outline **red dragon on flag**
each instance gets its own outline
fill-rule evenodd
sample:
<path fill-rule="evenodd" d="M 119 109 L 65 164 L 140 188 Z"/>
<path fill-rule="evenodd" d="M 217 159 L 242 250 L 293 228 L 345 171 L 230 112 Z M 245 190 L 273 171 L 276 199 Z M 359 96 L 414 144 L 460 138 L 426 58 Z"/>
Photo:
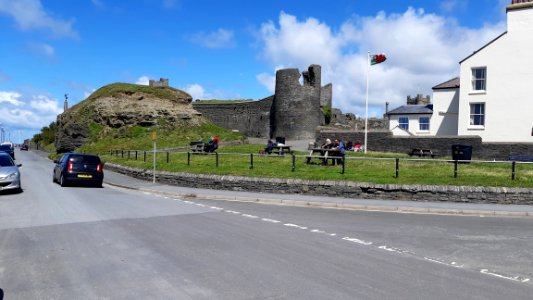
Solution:
<path fill-rule="evenodd" d="M 370 63 L 371 65 L 375 65 L 384 62 L 386 59 L 386 55 L 384 54 L 373 54 L 375 55 L 370 55 Z"/>

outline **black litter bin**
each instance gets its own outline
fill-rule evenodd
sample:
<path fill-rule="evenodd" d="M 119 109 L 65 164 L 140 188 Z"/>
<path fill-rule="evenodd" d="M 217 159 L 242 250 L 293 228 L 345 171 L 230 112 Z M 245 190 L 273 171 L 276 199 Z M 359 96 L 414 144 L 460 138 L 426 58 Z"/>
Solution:
<path fill-rule="evenodd" d="M 472 152 L 472 146 L 468 145 L 464 145 L 456 144 L 452 146 L 452 159 L 455 160 L 460 160 L 462 161 L 471 160 Z"/>

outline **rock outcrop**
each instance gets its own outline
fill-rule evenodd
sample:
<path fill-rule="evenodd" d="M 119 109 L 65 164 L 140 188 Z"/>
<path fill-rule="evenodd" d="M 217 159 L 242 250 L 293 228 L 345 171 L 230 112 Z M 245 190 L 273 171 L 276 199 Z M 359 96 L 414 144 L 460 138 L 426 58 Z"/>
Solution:
<path fill-rule="evenodd" d="M 82 146 L 93 133 L 90 128 L 97 128 L 101 131 L 109 131 L 114 128 L 118 128 L 137 125 L 145 127 L 158 126 L 173 126 L 178 125 L 197 126 L 204 122 L 200 114 L 191 107 L 192 97 L 183 91 L 168 87 L 154 87 L 117 83 L 105 86 L 95 92 L 85 100 L 74 106 L 57 117 L 57 128 L 55 140 L 56 152 L 61 153 L 72 151 Z"/>

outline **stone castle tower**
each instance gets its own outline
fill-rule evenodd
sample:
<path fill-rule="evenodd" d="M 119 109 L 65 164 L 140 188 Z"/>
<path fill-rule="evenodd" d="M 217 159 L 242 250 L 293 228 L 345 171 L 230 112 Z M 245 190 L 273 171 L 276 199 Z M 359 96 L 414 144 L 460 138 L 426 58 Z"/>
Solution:
<path fill-rule="evenodd" d="M 322 125 L 324 117 L 322 111 L 322 107 L 326 105 L 331 105 L 331 85 L 321 87 L 321 66 L 317 65 L 311 65 L 308 69 L 300 74 L 298 69 L 284 69 L 276 71 L 276 82 L 274 99 L 273 104 L 273 113 L 271 121 L 272 137 L 280 136 L 290 139 L 310 139 L 315 138 L 315 133 L 316 127 Z M 298 81 L 301 75 L 303 76 L 303 85 Z"/>

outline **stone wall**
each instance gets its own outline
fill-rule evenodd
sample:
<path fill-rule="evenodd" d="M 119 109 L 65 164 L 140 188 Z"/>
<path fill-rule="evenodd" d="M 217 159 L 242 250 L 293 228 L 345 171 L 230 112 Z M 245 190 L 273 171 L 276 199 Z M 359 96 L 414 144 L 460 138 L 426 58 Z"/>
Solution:
<path fill-rule="evenodd" d="M 317 65 L 311 65 L 308 70 L 302 73 L 304 78 L 303 85 L 299 83 L 300 72 L 296 69 L 289 69 L 277 70 L 276 75 L 275 98 L 273 105 L 273 117 L 272 136 L 279 136 L 288 139 L 304 139 L 315 138 L 315 133 L 316 127 L 321 125 L 323 117 L 320 107 L 321 91 L 321 68 Z"/>
<path fill-rule="evenodd" d="M 372 151 L 398 153 L 408 153 L 413 148 L 430 149 L 439 156 L 452 156 L 452 145 L 458 144 L 472 146 L 472 158 L 486 160 L 508 160 L 509 155 L 524 155 L 533 156 L 533 143 L 483 143 L 479 136 L 465 136 L 427 137 L 415 136 L 411 137 L 401 136 L 393 136 L 390 131 L 369 131 L 367 136 L 368 140 L 368 150 Z M 333 139 L 338 138 L 344 141 L 358 141 L 364 145 L 364 131 L 329 131 L 323 130 L 317 133 L 317 143 L 321 144 L 327 138 Z"/>
<path fill-rule="evenodd" d="M 308 70 L 301 73 L 296 69 L 284 69 L 276 71 L 276 80 L 275 95 L 262 100 L 238 103 L 234 102 L 225 103 L 221 102 L 204 104 L 200 101 L 193 102 L 193 108 L 201 113 L 208 119 L 220 127 L 231 129 L 236 129 L 248 136 L 273 138 L 279 136 L 288 139 L 310 139 L 315 138 L 316 128 L 325 122 L 322 110 L 324 105 L 331 105 L 332 99 L 332 84 L 321 87 L 321 67 L 317 65 L 311 65 Z M 303 84 L 300 84 L 300 76 L 303 76 Z"/>
<path fill-rule="evenodd" d="M 379 184 L 339 181 L 315 181 L 296 179 L 277 179 L 250 177 L 193 174 L 185 173 L 156 172 L 156 180 L 161 183 L 187 187 L 270 193 L 285 194 L 303 194 L 317 196 L 330 196 L 361 199 L 383 199 L 421 201 L 450 202 L 533 205 L 533 189 L 524 188 L 490 187 L 444 186 L 411 185 Z M 152 171 L 124 167 L 108 163 L 105 168 L 133 177 L 150 181 L 152 180 Z"/>
<path fill-rule="evenodd" d="M 207 103 L 203 104 L 202 101 L 194 102 L 192 107 L 216 125 L 231 130 L 237 130 L 247 136 L 254 137 L 269 137 L 271 128 L 271 120 L 270 120 L 272 104 L 274 96 L 257 101 L 220 103 Z"/>

